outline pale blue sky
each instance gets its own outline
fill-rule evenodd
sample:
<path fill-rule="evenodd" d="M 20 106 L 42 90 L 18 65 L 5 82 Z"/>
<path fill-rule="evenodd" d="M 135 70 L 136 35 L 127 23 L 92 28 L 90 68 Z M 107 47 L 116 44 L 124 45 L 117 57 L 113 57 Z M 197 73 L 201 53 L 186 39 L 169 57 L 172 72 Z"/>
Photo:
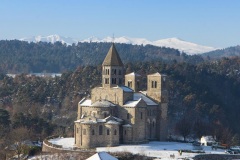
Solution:
<path fill-rule="evenodd" d="M 166 38 L 178 37 L 184 40 L 204 45 L 223 48 L 231 46 L 240 45 L 240 0 L 38 0 L 0 0 L 0 39 L 15 39 L 39 35 L 45 35 L 57 34 L 62 36 L 80 39 L 84 39 L 93 36 L 100 38 L 110 36 L 114 33 L 115 37 L 125 36 L 139 38 L 145 38 L 151 40 L 156 40 Z"/>

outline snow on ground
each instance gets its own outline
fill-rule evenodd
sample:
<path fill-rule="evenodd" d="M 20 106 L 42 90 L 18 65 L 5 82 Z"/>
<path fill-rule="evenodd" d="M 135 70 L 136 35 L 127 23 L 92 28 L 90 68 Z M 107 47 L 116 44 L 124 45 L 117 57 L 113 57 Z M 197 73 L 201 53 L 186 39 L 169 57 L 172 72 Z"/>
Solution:
<path fill-rule="evenodd" d="M 63 149 L 68 149 L 69 150 L 73 148 L 74 142 L 74 138 L 54 138 L 56 139 L 52 139 L 48 140 L 50 143 L 58 145 L 61 145 Z"/>
<path fill-rule="evenodd" d="M 190 158 L 200 153 L 189 153 L 183 152 L 181 156 L 180 156 L 178 151 L 181 150 L 187 150 L 198 151 L 196 150 L 195 150 L 191 143 L 170 142 L 168 142 L 150 141 L 152 142 L 146 143 L 148 144 L 130 145 L 122 145 L 114 147 L 100 147 L 96 148 L 97 152 L 105 151 L 108 152 L 130 152 L 134 154 L 138 154 L 145 155 L 150 157 L 154 157 L 164 159 L 169 159 L 170 155 L 174 154 L 175 158 L 175 159 L 188 157 Z M 74 144 L 74 138 L 55 138 L 57 139 L 53 139 L 49 140 L 49 142 L 54 144 L 61 145 L 65 149 L 72 149 Z M 214 150 L 212 150 L 210 146 L 202 146 L 203 151 L 205 151 L 205 153 L 212 154 L 224 154 L 224 150 L 220 149 Z"/>

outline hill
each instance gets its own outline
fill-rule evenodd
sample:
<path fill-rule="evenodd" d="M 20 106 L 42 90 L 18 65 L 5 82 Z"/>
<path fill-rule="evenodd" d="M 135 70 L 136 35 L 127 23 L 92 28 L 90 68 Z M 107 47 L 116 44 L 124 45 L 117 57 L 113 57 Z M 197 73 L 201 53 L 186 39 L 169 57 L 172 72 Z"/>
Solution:
<path fill-rule="evenodd" d="M 239 45 L 237 46 L 230 47 L 223 49 L 219 49 L 214 51 L 208 52 L 202 54 L 203 57 L 207 57 L 209 59 L 219 59 L 223 57 L 229 57 L 240 56 L 240 47 Z"/>
<path fill-rule="evenodd" d="M 189 55 L 198 54 L 211 51 L 216 49 L 217 48 L 206 46 L 201 45 L 194 43 L 185 41 L 179 38 L 170 38 L 151 41 L 144 38 L 134 38 L 123 36 L 121 37 L 115 37 L 113 42 L 118 43 L 128 44 L 137 45 L 151 45 L 161 47 L 166 47 L 173 48 L 186 53 Z M 111 43 L 114 39 L 112 37 L 108 37 L 101 39 L 94 37 L 90 37 L 86 39 L 80 40 L 74 39 L 69 37 L 65 37 L 57 35 L 51 35 L 47 36 L 35 36 L 27 38 L 23 38 L 19 39 L 22 41 L 35 42 L 41 42 L 39 41 L 45 42 L 49 42 L 53 43 L 58 42 L 65 43 L 68 45 L 72 45 L 70 44 L 81 42 L 81 43 L 86 42 L 99 42 L 97 43 L 104 42 Z"/>
<path fill-rule="evenodd" d="M 6 73 L 10 73 L 51 72 L 62 72 L 68 70 L 73 70 L 79 66 L 96 65 L 101 64 L 111 44 L 112 43 L 81 43 L 70 45 L 62 44 L 61 42 L 57 42 L 53 44 L 45 42 L 31 43 L 15 40 L 2 40 L 0 43 L 0 71 Z M 159 47 L 148 45 L 144 46 L 142 45 L 120 44 L 115 44 L 120 56 L 125 63 L 131 62 L 146 61 L 163 61 L 167 63 L 171 63 L 177 61 L 190 61 L 194 63 L 203 60 L 199 57 L 195 56 L 189 56 L 174 49 L 163 47 Z"/>

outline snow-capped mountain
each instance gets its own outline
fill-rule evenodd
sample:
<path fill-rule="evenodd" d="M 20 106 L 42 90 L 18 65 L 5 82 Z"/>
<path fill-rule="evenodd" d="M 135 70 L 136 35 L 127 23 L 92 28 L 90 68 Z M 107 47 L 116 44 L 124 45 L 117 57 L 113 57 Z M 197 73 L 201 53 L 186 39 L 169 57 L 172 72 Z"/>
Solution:
<path fill-rule="evenodd" d="M 78 40 L 68 37 L 58 36 L 60 35 L 54 35 L 44 36 L 38 35 L 40 36 L 34 36 L 26 38 L 22 38 L 19 40 L 23 41 L 34 42 L 36 42 L 34 43 L 42 41 L 43 42 L 49 42 L 54 43 L 58 41 L 62 43 L 66 43 L 68 45 L 72 45 L 70 44 L 77 43 L 78 41 Z"/>
<path fill-rule="evenodd" d="M 48 36 L 39 36 L 27 38 L 23 38 L 19 40 L 31 42 L 37 42 L 41 41 L 55 43 L 53 42 L 59 41 L 66 44 L 70 45 L 74 43 L 81 42 L 108 42 L 123 43 L 137 45 L 148 45 L 146 44 L 162 47 L 167 47 L 177 49 L 186 53 L 190 55 L 203 53 L 211 51 L 216 50 L 216 48 L 207 46 L 200 45 L 190 42 L 185 41 L 178 38 L 171 38 L 158 40 L 154 41 L 150 41 L 146 39 L 142 38 L 133 38 L 122 36 L 124 37 L 117 37 L 113 39 L 112 37 L 108 37 L 101 39 L 94 37 L 90 37 L 86 39 L 80 40 L 73 39 L 68 37 L 64 37 L 57 35 L 52 35 Z"/>

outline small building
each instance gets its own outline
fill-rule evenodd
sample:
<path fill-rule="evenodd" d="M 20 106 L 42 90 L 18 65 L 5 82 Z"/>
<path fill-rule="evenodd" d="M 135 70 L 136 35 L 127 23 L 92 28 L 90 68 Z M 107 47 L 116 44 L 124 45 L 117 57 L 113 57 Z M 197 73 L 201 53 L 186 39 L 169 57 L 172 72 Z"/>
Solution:
<path fill-rule="evenodd" d="M 100 152 L 98 153 L 97 153 L 85 160 L 118 160 L 118 159 L 105 152 Z"/>
<path fill-rule="evenodd" d="M 216 142 L 214 138 L 211 136 L 202 136 L 200 140 L 201 145 L 207 146 L 211 146 L 212 144 Z"/>

